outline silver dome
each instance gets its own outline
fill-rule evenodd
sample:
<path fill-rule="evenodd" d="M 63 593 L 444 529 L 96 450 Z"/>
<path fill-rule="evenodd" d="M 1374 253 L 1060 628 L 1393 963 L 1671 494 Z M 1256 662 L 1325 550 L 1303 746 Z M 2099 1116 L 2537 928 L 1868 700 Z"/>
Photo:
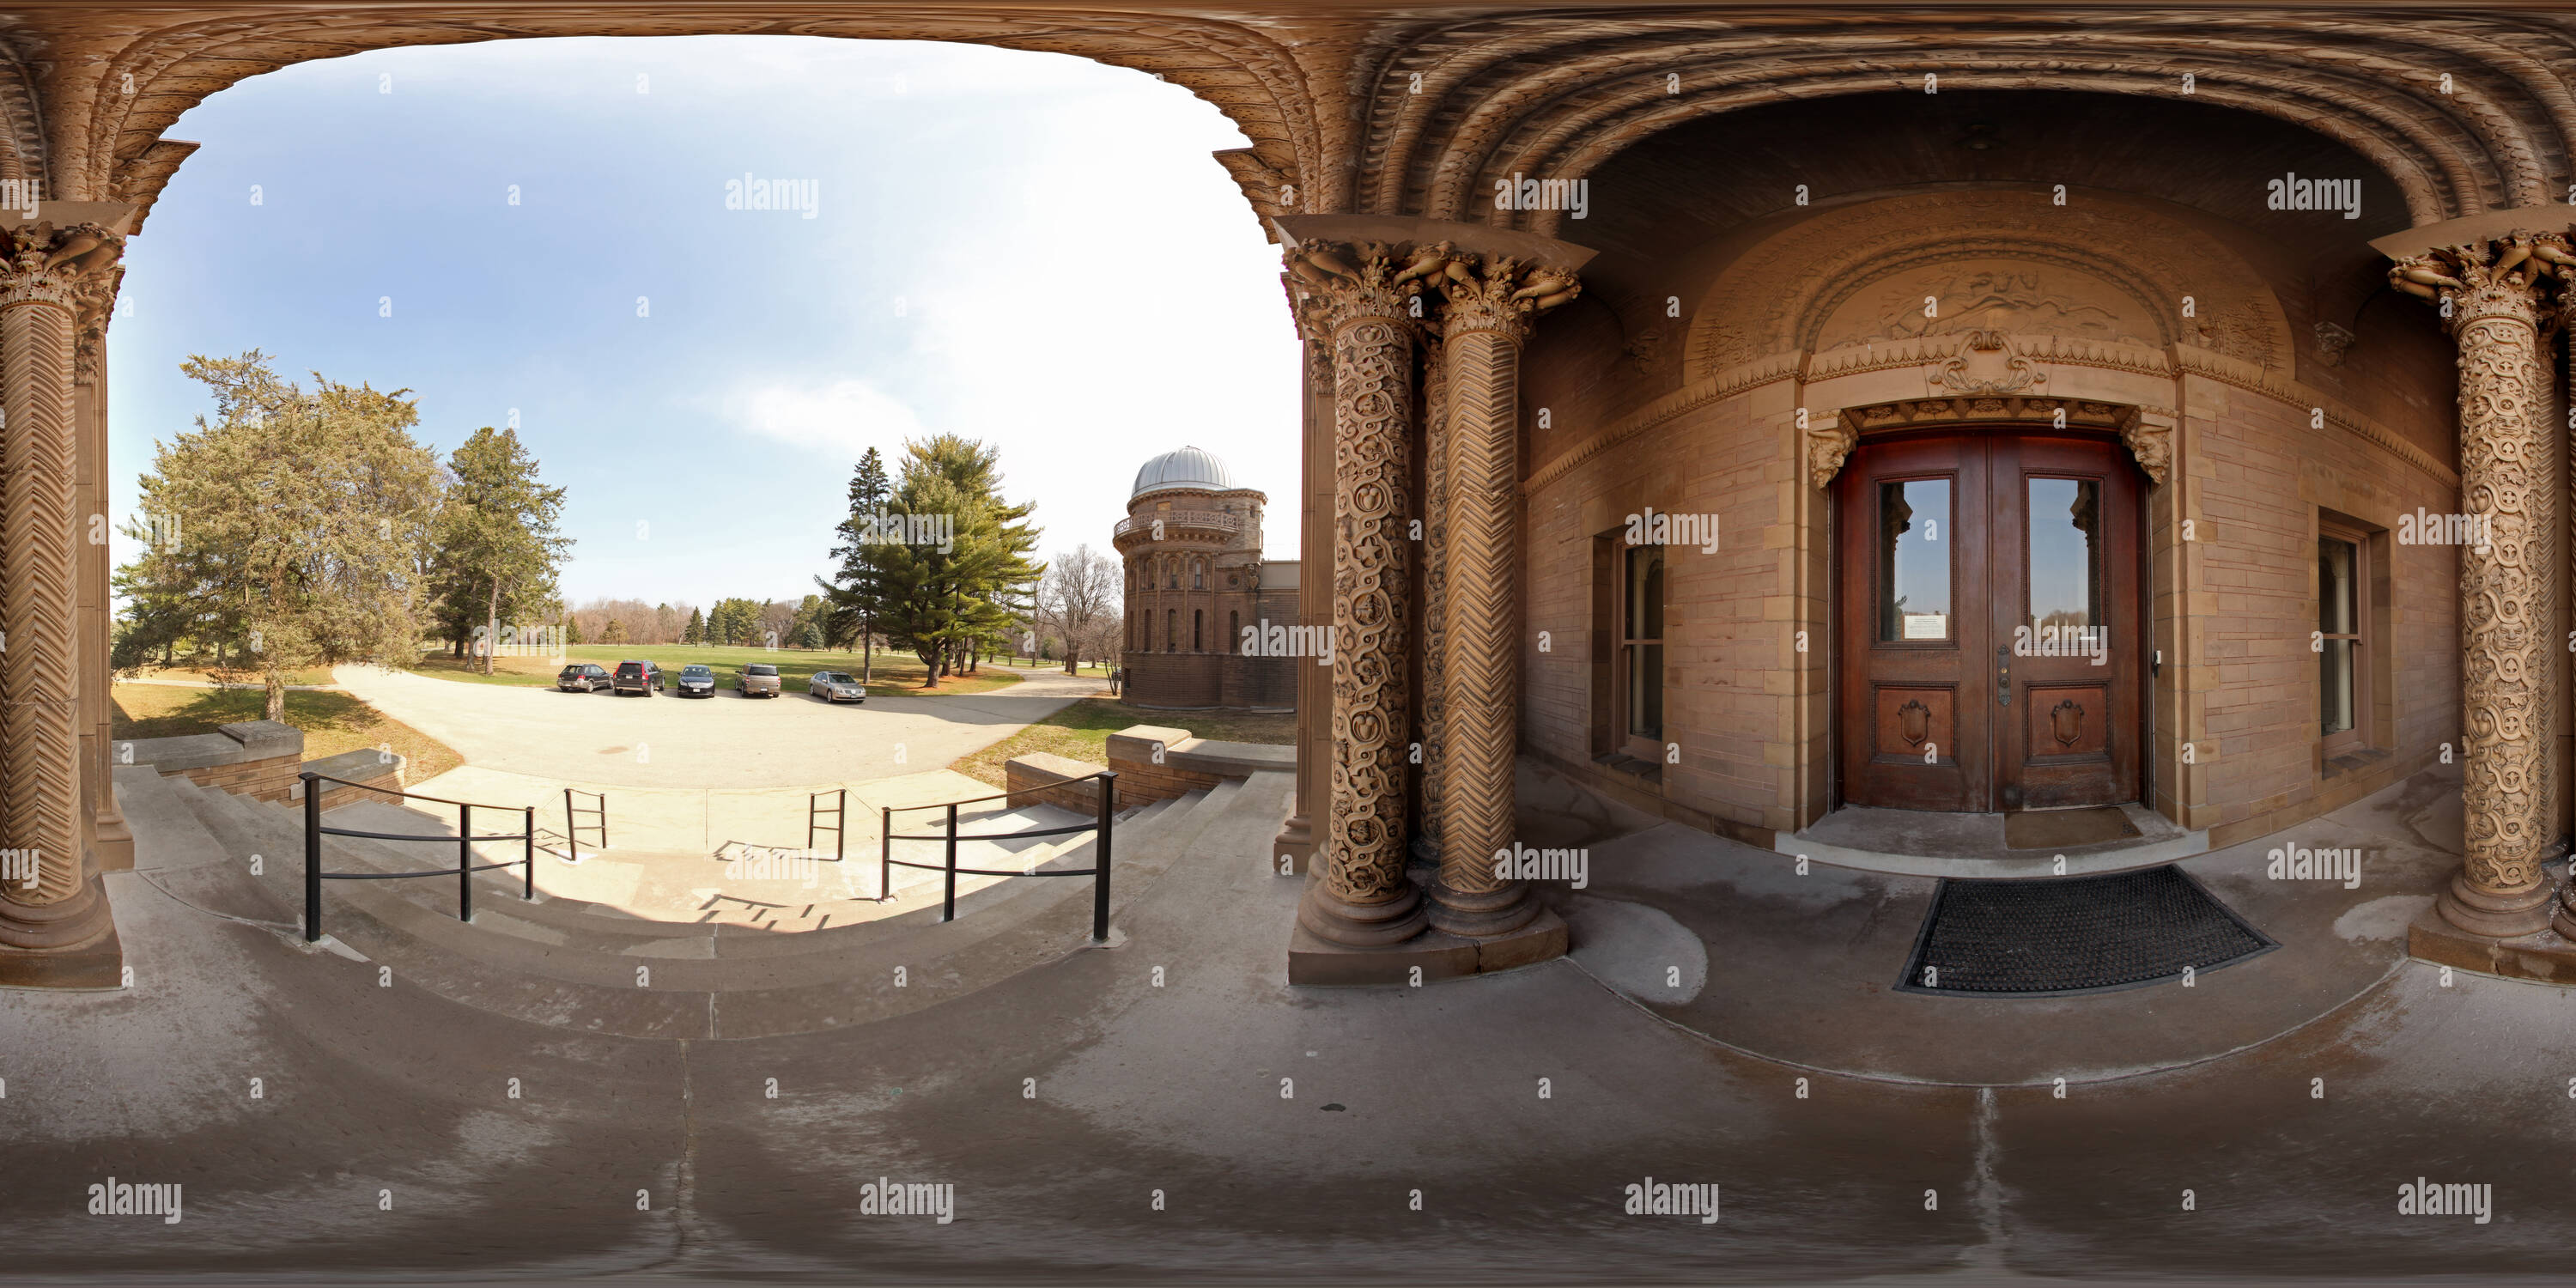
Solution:
<path fill-rule="evenodd" d="M 1131 491 L 1130 501 L 1154 491 L 1183 488 L 1217 491 L 1234 490 L 1228 470 L 1214 455 L 1194 446 L 1186 446 L 1151 459 L 1140 468 Z"/>

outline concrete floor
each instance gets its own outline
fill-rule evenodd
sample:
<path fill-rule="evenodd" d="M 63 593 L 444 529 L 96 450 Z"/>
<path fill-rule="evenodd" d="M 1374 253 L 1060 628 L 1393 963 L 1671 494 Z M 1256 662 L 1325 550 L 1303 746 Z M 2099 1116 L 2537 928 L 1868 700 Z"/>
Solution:
<path fill-rule="evenodd" d="M 818 1281 L 1935 1282 L 2205 1278 L 2355 1283 L 2447 1274 L 2482 1283 L 2564 1275 L 2576 995 L 2404 963 L 2305 1026 L 2223 1059 L 2072 1085 L 1952 1086 L 1793 1067 L 1702 1036 L 1566 961 L 1425 989 L 1291 991 L 1283 953 L 1300 883 L 1271 877 L 1249 832 L 1199 846 L 1122 914 L 1124 940 L 893 1020 L 850 1030 L 740 1043 L 608 1039 L 495 1019 L 173 902 L 128 873 L 108 878 L 137 979 L 116 994 L 0 993 L 0 1216 L 11 1274 L 301 1280 L 611 1276 Z M 1624 1215 L 1621 1187 L 1648 1179 L 1722 1185 L 1722 1220 Z M 84 1215 L 86 1186 L 118 1180 L 185 1183 L 185 1219 Z M 860 1214 L 860 1186 L 879 1177 L 955 1186 L 955 1222 Z M 2397 1215 L 2396 1187 L 2416 1179 L 2493 1185 L 2493 1219 Z M 1713 941 L 1702 996 L 1783 988 Z M 1829 991 L 1787 991 L 1771 1007 L 1859 1025 Z M 1842 937 L 1805 939 L 1811 969 L 1852 951 Z M 1969 1044 L 1926 1022 L 1908 1045 Z M 1921 1008 L 1995 1005 L 1907 994 Z"/>
<path fill-rule="evenodd" d="M 356 666 L 336 667 L 333 678 L 355 696 L 457 750 L 470 766 L 540 778 L 633 787 L 702 788 L 769 788 L 784 784 L 834 784 L 899 776 L 947 765 L 1105 688 L 1097 677 L 1065 676 L 1060 669 L 1026 669 L 1020 682 L 988 693 L 915 698 L 871 697 L 863 704 L 827 704 L 794 690 L 774 699 L 745 699 L 727 690 L 705 699 L 683 699 L 667 693 L 649 698 L 470 683 Z"/>

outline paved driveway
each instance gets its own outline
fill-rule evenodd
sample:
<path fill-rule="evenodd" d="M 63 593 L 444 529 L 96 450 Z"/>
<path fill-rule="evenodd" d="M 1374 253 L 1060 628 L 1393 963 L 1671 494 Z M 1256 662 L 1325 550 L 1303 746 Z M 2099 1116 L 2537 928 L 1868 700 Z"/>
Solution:
<path fill-rule="evenodd" d="M 909 698 L 870 697 L 865 704 L 828 705 L 796 691 L 774 699 L 745 699 L 728 690 L 707 699 L 684 699 L 668 694 L 647 698 L 468 683 L 346 665 L 333 676 L 350 693 L 456 749 L 470 765 L 535 776 L 624 786 L 722 788 L 855 782 L 921 772 L 982 749 L 1104 687 L 1097 677 L 1067 677 L 1059 670 L 1026 671 L 1020 683 L 987 694 Z"/>

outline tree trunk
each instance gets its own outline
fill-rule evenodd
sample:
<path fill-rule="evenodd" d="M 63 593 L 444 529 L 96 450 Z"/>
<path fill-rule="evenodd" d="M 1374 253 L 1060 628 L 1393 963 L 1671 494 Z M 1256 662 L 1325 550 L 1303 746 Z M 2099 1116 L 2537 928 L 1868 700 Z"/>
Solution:
<path fill-rule="evenodd" d="M 273 666 L 265 671 L 265 701 L 264 720 L 283 722 L 285 691 L 283 676 Z"/>
<path fill-rule="evenodd" d="M 489 676 L 493 674 L 493 657 L 497 647 L 497 609 L 498 579 L 494 578 L 487 602 L 487 621 L 483 665 L 483 674 Z"/>

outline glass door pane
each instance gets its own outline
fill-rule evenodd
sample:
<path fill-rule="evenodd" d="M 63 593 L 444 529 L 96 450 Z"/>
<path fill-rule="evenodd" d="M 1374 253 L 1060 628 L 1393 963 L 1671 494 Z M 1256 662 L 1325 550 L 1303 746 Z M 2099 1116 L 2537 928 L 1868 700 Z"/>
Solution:
<path fill-rule="evenodd" d="M 2093 628 L 2102 626 L 2099 584 L 2100 509 L 2098 483 L 2090 479 L 2032 478 L 2027 481 L 2027 620 L 2036 641 L 2054 641 L 2091 648 Z"/>
<path fill-rule="evenodd" d="M 1949 479 L 1920 479 L 1883 482 L 1880 486 L 1878 582 L 1880 590 L 1879 637 L 1881 641 L 1947 641 L 1955 639 L 1951 611 L 1951 543 L 1943 538 L 1951 529 L 1951 484 Z"/>

